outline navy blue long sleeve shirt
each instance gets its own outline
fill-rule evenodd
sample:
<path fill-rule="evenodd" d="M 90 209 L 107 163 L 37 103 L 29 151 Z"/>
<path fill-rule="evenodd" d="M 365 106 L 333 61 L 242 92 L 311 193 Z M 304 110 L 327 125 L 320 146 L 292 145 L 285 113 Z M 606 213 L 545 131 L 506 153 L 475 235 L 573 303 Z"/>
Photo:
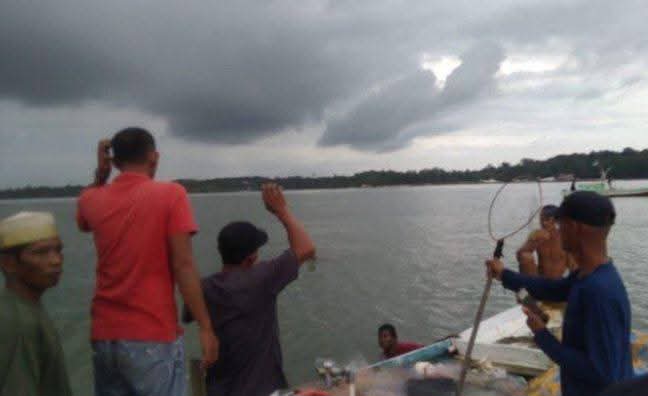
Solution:
<path fill-rule="evenodd" d="M 619 380 L 631 378 L 633 374 L 630 343 L 631 321 L 631 312 L 629 300 L 622 280 L 612 262 L 601 265 L 589 275 L 579 278 L 577 272 L 562 280 L 551 280 L 538 277 L 522 275 L 506 269 L 502 275 L 502 282 L 505 288 L 516 291 L 524 287 L 536 299 L 556 302 L 567 301 L 567 308 L 564 316 L 562 344 L 546 329 L 535 333 L 535 342 L 550 358 L 560 366 L 562 396 L 593 396 L 599 393 L 607 386 Z"/>

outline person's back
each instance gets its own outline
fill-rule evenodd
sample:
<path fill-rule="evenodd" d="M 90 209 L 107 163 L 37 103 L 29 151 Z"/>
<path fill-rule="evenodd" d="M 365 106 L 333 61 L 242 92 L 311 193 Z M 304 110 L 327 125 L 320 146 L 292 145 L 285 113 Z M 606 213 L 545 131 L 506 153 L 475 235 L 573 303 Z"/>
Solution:
<path fill-rule="evenodd" d="M 177 230 L 196 230 L 191 218 L 173 212 L 177 205 L 185 204 L 183 198 L 186 194 L 183 187 L 174 183 L 157 182 L 142 174 L 124 172 L 110 184 L 100 187 L 85 189 L 79 200 L 80 214 L 87 228 L 92 230 L 98 257 L 96 291 L 92 306 L 93 318 L 92 329 L 93 339 L 120 339 L 172 341 L 179 333 L 174 295 L 174 279 L 169 261 L 168 234 Z"/>
<path fill-rule="evenodd" d="M 285 226 L 290 244 L 290 249 L 271 260 L 258 262 L 258 249 L 267 242 L 267 234 L 250 223 L 236 222 L 228 224 L 219 232 L 218 245 L 223 262 L 223 271 L 203 279 L 202 287 L 215 331 L 222 343 L 219 360 L 207 373 L 207 391 L 210 396 L 266 396 L 278 389 L 288 387 L 283 370 L 282 354 L 280 345 L 276 303 L 278 294 L 291 282 L 297 278 L 300 265 L 314 255 L 314 245 L 302 225 L 288 210 L 281 190 L 275 185 L 264 185 L 263 198 L 266 206 Z M 185 320 L 190 321 L 192 316 L 185 314 Z"/>
<path fill-rule="evenodd" d="M 184 346 L 178 322 L 174 291 L 176 283 L 183 298 L 199 322 L 204 365 L 209 365 L 216 359 L 218 347 L 200 289 L 200 282 L 194 263 L 191 246 L 191 237 L 197 230 L 186 191 L 178 184 L 153 181 L 159 157 L 152 134 L 140 128 L 127 128 L 117 133 L 110 142 L 102 141 L 99 145 L 95 185 L 84 190 L 78 201 L 77 220 L 80 230 L 93 233 L 97 256 L 96 287 L 92 305 L 92 339 L 95 388 L 96 396 L 184 396 L 186 385 L 184 370 Z M 111 170 L 111 161 L 108 157 L 108 149 L 112 146 L 114 154 L 112 161 L 121 173 L 112 183 L 105 185 Z"/>
<path fill-rule="evenodd" d="M 277 295 L 285 286 L 298 277 L 299 262 L 291 251 L 287 251 L 273 260 L 259 262 L 248 270 L 222 272 L 203 279 L 203 289 L 216 333 L 222 343 L 219 360 L 215 366 L 209 369 L 207 375 L 210 394 L 219 395 L 261 395 L 268 394 L 277 389 L 286 387 L 287 383 L 282 368 L 282 355 L 280 345 L 277 315 Z"/>
<path fill-rule="evenodd" d="M 570 377 L 563 381 L 567 394 L 595 394 L 601 386 L 608 385 L 613 379 L 633 377 L 632 360 L 630 347 L 631 313 L 630 304 L 624 284 L 613 263 L 610 262 L 600 266 L 593 272 L 585 277 L 577 277 L 570 291 L 564 323 L 562 344 L 580 353 L 586 352 L 603 356 L 609 359 L 592 360 L 589 365 L 582 367 L 590 371 L 590 375 L 601 380 L 601 384 L 584 381 Z M 606 323 L 590 323 L 594 318 L 607 318 L 598 320 Z M 589 323 L 585 328 L 582 323 Z M 599 331 L 591 331 L 592 327 Z"/>

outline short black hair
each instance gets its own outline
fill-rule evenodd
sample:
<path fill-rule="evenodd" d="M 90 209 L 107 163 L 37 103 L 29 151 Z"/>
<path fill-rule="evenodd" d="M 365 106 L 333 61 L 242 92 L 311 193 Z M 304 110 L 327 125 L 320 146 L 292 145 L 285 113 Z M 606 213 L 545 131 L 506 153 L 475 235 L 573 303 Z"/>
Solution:
<path fill-rule="evenodd" d="M 391 324 L 387 323 L 382 325 L 378 328 L 378 335 L 380 335 L 383 331 L 387 331 L 393 336 L 391 337 L 397 338 L 397 333 L 395 327 Z"/>
<path fill-rule="evenodd" d="M 547 218 L 556 218 L 557 216 L 558 210 L 558 206 L 551 204 L 542 207 L 541 212 L 541 216 Z"/>
<path fill-rule="evenodd" d="M 136 127 L 128 127 L 116 133 L 111 140 L 111 146 L 113 154 L 113 160 L 116 166 L 120 166 L 126 164 L 137 164 L 145 162 L 148 153 L 156 149 L 154 138 L 150 132 L 142 128 Z"/>
<path fill-rule="evenodd" d="M 239 265 L 250 255 L 256 251 L 268 241 L 268 236 L 266 232 L 250 223 L 245 221 L 236 221 L 228 224 L 220 230 L 218 237 L 218 249 L 224 264 L 233 265 Z"/>

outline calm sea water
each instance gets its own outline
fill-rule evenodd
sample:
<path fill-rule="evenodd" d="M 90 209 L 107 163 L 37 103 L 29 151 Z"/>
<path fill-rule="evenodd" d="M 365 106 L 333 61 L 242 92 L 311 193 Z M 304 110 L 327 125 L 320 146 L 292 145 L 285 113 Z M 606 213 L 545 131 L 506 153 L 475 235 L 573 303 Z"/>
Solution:
<path fill-rule="evenodd" d="M 317 356 L 333 357 L 343 362 L 353 359 L 375 360 L 379 353 L 376 341 L 376 329 L 383 321 L 397 325 L 401 339 L 427 342 L 470 327 L 484 282 L 483 259 L 492 253 L 493 245 L 487 231 L 488 207 L 497 185 L 460 185 L 455 186 L 414 187 L 288 192 L 288 199 L 294 211 L 304 222 L 317 244 L 319 256 L 314 273 L 303 268 L 300 277 L 280 297 L 280 325 L 286 372 L 293 384 L 314 379 L 313 362 Z M 0 201 L 0 218 L 20 210 L 50 210 L 56 215 L 65 245 L 65 271 L 60 286 L 46 294 L 46 305 L 60 330 L 75 394 L 92 395 L 92 372 L 89 342 L 89 308 L 94 285 L 95 256 L 91 238 L 77 231 L 74 223 L 75 201 L 71 199 L 42 200 Z M 266 229 L 271 236 L 261 256 L 269 257 L 287 248 L 285 233 L 275 219 L 264 210 L 258 193 L 193 195 L 191 199 L 201 230 L 194 240 L 196 254 L 201 273 L 207 275 L 220 269 L 216 246 L 217 231 L 229 221 L 247 219 Z M 622 273 L 632 301 L 635 328 L 648 330 L 648 249 L 648 198 L 627 198 L 614 200 L 618 213 L 618 221 L 611 236 L 610 251 Z M 516 185 L 497 208 L 497 227 L 501 230 L 509 229 L 534 210 L 535 185 Z M 486 313 L 493 314 L 514 304 L 512 295 L 495 286 Z M 546 184 L 544 188 L 545 202 L 559 203 L 564 184 Z M 524 239 L 527 229 L 507 242 L 505 258 L 513 266 L 514 250 Z M 198 356 L 195 328 L 189 327 L 186 336 L 188 354 Z M 639 181 L 624 183 L 628 185 L 648 185 Z"/>

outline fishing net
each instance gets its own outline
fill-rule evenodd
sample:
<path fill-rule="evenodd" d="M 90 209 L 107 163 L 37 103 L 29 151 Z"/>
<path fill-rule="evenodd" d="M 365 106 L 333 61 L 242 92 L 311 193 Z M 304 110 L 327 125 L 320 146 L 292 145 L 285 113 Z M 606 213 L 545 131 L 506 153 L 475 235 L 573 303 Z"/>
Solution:
<path fill-rule="evenodd" d="M 488 217 L 488 229 L 490 237 L 496 242 L 496 247 L 492 256 L 498 259 L 502 257 L 505 239 L 513 236 L 526 228 L 542 209 L 542 187 L 540 181 L 537 181 L 537 193 L 530 193 L 526 184 L 514 183 L 505 183 L 497 190 L 489 208 Z M 471 362 L 472 351 L 493 280 L 489 275 L 487 279 L 474 322 L 471 334 L 464 358 L 464 363 L 460 372 L 457 388 L 456 396 L 464 396 L 464 387 L 469 366 Z M 523 208 L 531 203 L 531 213 Z"/>
<path fill-rule="evenodd" d="M 507 239 L 526 229 L 530 226 L 543 207 L 543 192 L 541 183 L 539 181 L 535 183 L 506 183 L 499 187 L 494 196 L 489 207 L 488 218 L 488 231 L 491 238 L 495 241 Z"/>

